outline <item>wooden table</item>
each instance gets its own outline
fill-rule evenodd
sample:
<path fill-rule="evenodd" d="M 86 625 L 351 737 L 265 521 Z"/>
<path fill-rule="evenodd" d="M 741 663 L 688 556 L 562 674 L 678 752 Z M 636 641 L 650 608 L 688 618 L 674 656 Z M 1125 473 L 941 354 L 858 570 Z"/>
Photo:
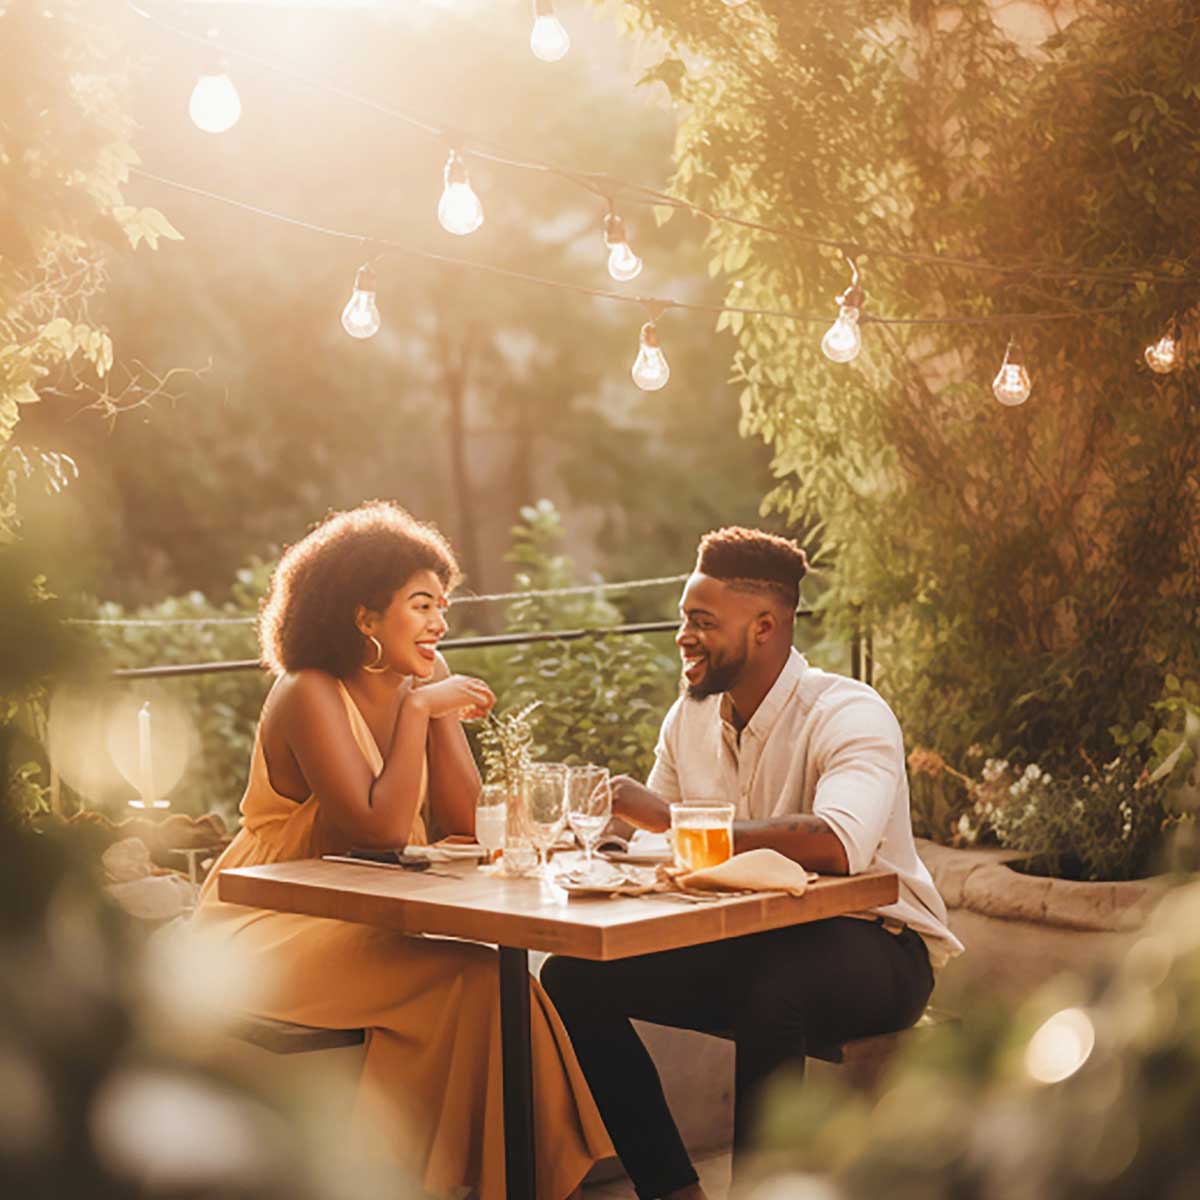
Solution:
<path fill-rule="evenodd" d="M 712 942 L 883 906 L 897 901 L 899 884 L 895 873 L 883 872 L 817 879 L 802 898 L 772 893 L 693 904 L 655 894 L 643 897 L 575 897 L 535 879 L 509 879 L 460 864 L 441 864 L 424 873 L 321 860 L 303 860 L 221 872 L 217 885 L 220 900 L 244 905 L 381 926 L 412 934 L 433 934 L 497 944 L 499 951 L 507 1194 L 510 1200 L 532 1200 L 535 1194 L 528 951 L 534 950 L 595 960 L 608 960 Z"/>

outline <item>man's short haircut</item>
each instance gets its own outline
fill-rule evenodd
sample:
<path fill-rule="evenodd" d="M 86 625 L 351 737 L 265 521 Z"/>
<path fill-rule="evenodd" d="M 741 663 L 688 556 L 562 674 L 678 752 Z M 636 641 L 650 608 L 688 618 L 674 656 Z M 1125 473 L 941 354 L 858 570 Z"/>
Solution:
<path fill-rule="evenodd" d="M 794 612 L 799 604 L 799 586 L 809 567 L 804 550 L 793 540 L 761 531 L 742 527 L 726 527 L 703 535 L 699 547 L 695 571 L 720 580 L 736 590 L 772 595 Z"/>

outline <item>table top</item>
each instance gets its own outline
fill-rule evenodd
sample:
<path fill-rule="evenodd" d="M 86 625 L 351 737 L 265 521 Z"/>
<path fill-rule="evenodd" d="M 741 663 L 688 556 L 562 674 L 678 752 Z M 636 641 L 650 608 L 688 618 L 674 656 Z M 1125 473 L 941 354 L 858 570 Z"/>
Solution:
<path fill-rule="evenodd" d="M 896 902 L 899 882 L 894 872 L 874 872 L 846 877 L 819 877 L 800 898 L 774 892 L 692 904 L 655 893 L 644 896 L 574 896 L 537 879 L 487 874 L 471 863 L 437 864 L 433 871 L 418 873 L 375 866 L 310 859 L 223 871 L 218 880 L 218 898 L 231 903 L 382 926 L 413 934 L 435 934 L 597 960 L 608 960 L 705 943 L 876 908 Z"/>

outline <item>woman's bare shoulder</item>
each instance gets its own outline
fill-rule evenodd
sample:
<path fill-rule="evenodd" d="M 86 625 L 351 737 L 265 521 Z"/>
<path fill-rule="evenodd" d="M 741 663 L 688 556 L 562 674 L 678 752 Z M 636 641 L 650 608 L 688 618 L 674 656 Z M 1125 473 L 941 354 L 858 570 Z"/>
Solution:
<path fill-rule="evenodd" d="M 340 702 L 337 677 L 315 668 L 284 673 L 276 679 L 264 703 L 263 713 L 264 721 L 277 716 L 286 720 L 299 714 L 327 712 L 332 705 Z"/>

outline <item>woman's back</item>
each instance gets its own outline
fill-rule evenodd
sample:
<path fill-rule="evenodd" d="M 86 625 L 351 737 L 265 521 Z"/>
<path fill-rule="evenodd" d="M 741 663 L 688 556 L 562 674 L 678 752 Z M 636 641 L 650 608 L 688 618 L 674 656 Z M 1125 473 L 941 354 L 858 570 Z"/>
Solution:
<path fill-rule="evenodd" d="M 220 870 L 347 852 L 352 842 L 323 812 L 319 801 L 306 784 L 288 744 L 287 715 L 287 691 L 296 684 L 295 678 L 281 678 L 266 699 L 252 752 L 248 782 L 240 807 L 241 829 L 213 867 L 201 893 L 200 907 L 216 902 L 215 881 Z M 341 711 L 334 719 L 344 719 L 351 737 L 374 776 L 380 775 L 384 761 L 375 736 L 343 681 L 324 675 L 340 699 Z M 421 801 L 407 841 L 411 844 L 424 844 L 427 839 L 424 819 L 427 771 L 422 772 Z M 329 730 L 329 738 L 344 736 L 344 730 Z"/>

